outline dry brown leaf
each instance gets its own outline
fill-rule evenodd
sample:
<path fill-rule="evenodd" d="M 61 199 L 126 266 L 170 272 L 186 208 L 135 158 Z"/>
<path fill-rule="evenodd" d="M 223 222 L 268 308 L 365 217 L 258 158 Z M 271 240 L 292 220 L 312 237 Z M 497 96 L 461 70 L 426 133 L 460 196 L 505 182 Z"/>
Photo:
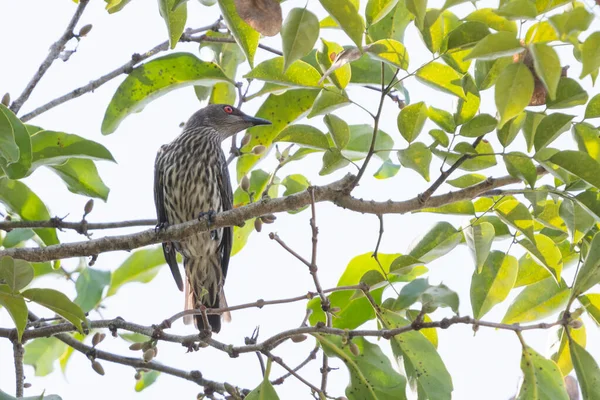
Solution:
<path fill-rule="evenodd" d="M 265 36 L 274 36 L 279 33 L 282 25 L 282 12 L 280 4 L 277 0 L 235 0 L 236 9 L 240 17 L 254 29 Z"/>

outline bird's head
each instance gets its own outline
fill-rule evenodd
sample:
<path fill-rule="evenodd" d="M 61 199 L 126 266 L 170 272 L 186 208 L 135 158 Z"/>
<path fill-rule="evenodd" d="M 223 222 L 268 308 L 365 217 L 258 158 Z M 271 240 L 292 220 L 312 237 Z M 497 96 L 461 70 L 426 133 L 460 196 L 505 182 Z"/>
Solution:
<path fill-rule="evenodd" d="M 186 124 L 186 128 L 207 127 L 214 128 L 220 135 L 223 140 L 237 133 L 253 126 L 262 125 L 270 125 L 272 122 L 265 119 L 253 117 L 247 115 L 238 109 L 232 106 L 224 104 L 212 104 L 196 112 L 189 120 Z"/>

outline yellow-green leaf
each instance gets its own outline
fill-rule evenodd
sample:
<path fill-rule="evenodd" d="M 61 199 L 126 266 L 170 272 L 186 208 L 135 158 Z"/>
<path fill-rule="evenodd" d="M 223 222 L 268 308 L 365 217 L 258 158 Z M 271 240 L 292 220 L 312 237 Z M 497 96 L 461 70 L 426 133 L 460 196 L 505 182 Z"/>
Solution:
<path fill-rule="evenodd" d="M 491 308 L 505 300 L 515 283 L 518 269 L 518 264 L 515 257 L 507 255 L 500 251 L 492 251 L 486 259 L 481 272 L 475 271 L 472 276 L 470 294 L 474 318 L 481 319 Z"/>
<path fill-rule="evenodd" d="M 515 299 L 510 306 L 501 323 L 511 324 L 514 323 L 522 323 L 534 321 L 545 318 L 558 312 L 568 301 L 570 290 L 564 280 L 558 285 L 554 278 L 548 278 L 526 287 Z"/>

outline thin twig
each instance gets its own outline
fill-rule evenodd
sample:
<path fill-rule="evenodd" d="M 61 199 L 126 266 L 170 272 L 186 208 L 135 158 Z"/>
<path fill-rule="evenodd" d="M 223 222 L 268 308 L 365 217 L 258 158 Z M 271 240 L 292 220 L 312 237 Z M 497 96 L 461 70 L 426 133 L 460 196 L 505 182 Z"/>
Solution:
<path fill-rule="evenodd" d="M 293 369 L 294 372 L 297 372 L 313 360 L 316 359 L 317 354 L 321 347 L 317 344 L 304 360 Z M 283 375 L 278 378 L 271 381 L 272 385 L 279 385 L 283 383 L 288 377 L 292 375 L 289 371 Z"/>
<path fill-rule="evenodd" d="M 24 393 L 24 372 L 23 365 L 24 349 L 22 344 L 15 339 L 13 342 L 13 351 L 15 371 L 16 391 L 16 397 L 18 398 L 23 397 Z"/>
<path fill-rule="evenodd" d="M 90 0 L 80 0 L 75 12 L 62 35 L 51 47 L 46 57 L 22 93 L 12 104 L 10 108 L 16 115 L 23 105 L 28 99 L 35 88 L 48 69 L 59 56 L 67 42 L 75 36 L 73 30 L 81 17 L 89 1 Z"/>
<path fill-rule="evenodd" d="M 21 119 L 24 122 L 28 121 L 37 116 L 57 106 L 94 90 L 115 78 L 123 74 L 131 72 L 133 68 L 143 61 L 155 55 L 160 52 L 165 51 L 169 49 L 169 41 L 165 41 L 144 53 L 136 53 L 131 56 L 131 60 L 112 71 L 92 81 L 85 85 L 71 91 L 43 105 L 24 115 Z M 189 29 L 185 31 L 180 39 L 181 42 L 187 41 L 185 39 L 193 34 L 209 30 L 216 30 L 220 25 L 220 19 L 218 21 L 210 25 L 194 29 Z"/>
<path fill-rule="evenodd" d="M 70 229 L 79 232 L 83 232 L 84 228 L 88 230 L 99 230 L 144 226 L 154 226 L 158 223 L 156 219 L 150 219 L 123 221 L 115 222 L 93 223 L 81 221 L 82 222 L 66 222 L 59 218 L 56 217 L 49 220 L 39 221 L 26 221 L 22 220 L 0 221 L 0 230 L 7 230 L 23 228 L 37 229 L 42 228 Z"/>
<path fill-rule="evenodd" d="M 279 357 L 272 354 L 268 349 L 262 352 L 286 370 L 287 370 L 289 374 L 293 376 L 303 383 L 316 393 L 322 393 L 322 391 L 318 388 L 309 382 L 304 378 L 298 374 L 295 370 L 290 367 Z"/>
<path fill-rule="evenodd" d="M 186 36 L 182 41 L 196 42 L 200 43 L 205 42 L 228 43 L 235 43 L 235 39 L 231 38 L 221 37 L 215 37 L 204 35 L 199 36 Z M 270 52 L 279 56 L 281 56 L 284 54 L 279 50 L 259 43 L 258 47 L 262 49 Z"/>

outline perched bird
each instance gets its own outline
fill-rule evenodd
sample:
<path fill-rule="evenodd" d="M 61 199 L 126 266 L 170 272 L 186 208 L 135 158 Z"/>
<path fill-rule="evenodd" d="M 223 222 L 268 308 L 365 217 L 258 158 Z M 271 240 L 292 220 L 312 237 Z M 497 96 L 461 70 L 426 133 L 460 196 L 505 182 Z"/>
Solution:
<path fill-rule="evenodd" d="M 209 222 L 215 213 L 230 210 L 233 204 L 233 194 L 225 156 L 221 147 L 222 142 L 231 136 L 252 126 L 272 124 L 268 120 L 252 117 L 229 105 L 217 104 L 208 106 L 194 113 L 184 126 L 181 134 L 171 143 L 161 146 L 156 158 L 154 190 L 158 224 L 156 229 L 161 229 L 171 224 L 176 224 L 208 216 Z M 183 290 L 183 283 L 176 258 L 176 251 L 182 254 L 186 277 L 185 284 L 186 301 L 185 309 L 199 308 L 203 305 L 209 308 L 226 307 L 223 286 L 228 267 L 232 242 L 232 227 L 227 227 L 199 233 L 176 242 L 163 243 L 164 255 L 179 289 Z M 213 332 L 219 332 L 221 325 L 220 315 L 209 315 L 208 320 Z M 199 330 L 206 329 L 201 315 L 197 315 L 194 320 Z M 187 318 L 186 323 L 190 322 L 192 318 Z"/>

